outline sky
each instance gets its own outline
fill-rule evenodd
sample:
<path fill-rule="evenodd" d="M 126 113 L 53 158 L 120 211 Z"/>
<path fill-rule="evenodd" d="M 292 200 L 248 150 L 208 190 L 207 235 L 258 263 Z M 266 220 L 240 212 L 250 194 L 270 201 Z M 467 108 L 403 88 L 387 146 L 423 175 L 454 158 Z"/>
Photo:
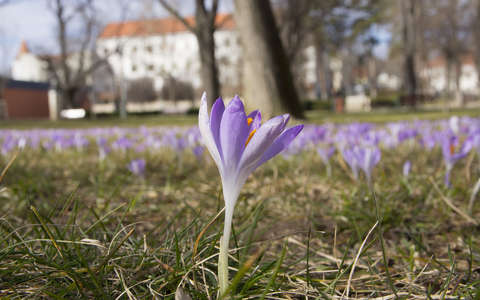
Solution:
<path fill-rule="evenodd" d="M 8 70 L 12 61 L 18 52 L 21 43 L 24 39 L 32 51 L 42 53 L 55 53 L 59 51 L 55 39 L 56 26 L 54 17 L 48 3 L 50 0 L 10 0 L 7 5 L 0 6 L 0 74 L 5 74 Z M 106 24 L 110 22 L 118 21 L 129 19 L 160 17 L 168 16 L 168 13 L 158 5 L 157 0 L 142 0 L 138 1 L 124 0 L 101 0 L 96 2 L 98 6 L 99 14 L 101 14 L 102 22 Z M 379 38 L 380 43 L 374 51 L 377 56 L 384 57 L 388 51 L 389 35 L 388 31 L 383 28 L 373 28 L 373 33 Z M 182 14 L 188 15 L 193 13 L 194 5 L 192 0 L 187 1 L 183 0 L 177 0 L 171 3 L 176 3 Z M 232 0 L 221 0 L 219 10 L 223 12 L 233 11 L 233 4 Z M 129 9 L 124 11 L 119 3 L 127 3 Z"/>

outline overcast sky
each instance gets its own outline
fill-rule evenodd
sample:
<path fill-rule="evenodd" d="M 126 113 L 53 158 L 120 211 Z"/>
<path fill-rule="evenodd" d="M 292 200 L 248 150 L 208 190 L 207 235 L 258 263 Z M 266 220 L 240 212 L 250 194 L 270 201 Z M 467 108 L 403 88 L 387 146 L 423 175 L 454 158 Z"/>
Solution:
<path fill-rule="evenodd" d="M 55 40 L 56 24 L 52 13 L 48 5 L 49 0 L 10 0 L 9 4 L 0 7 L 0 73 L 5 73 L 10 67 L 11 62 L 14 58 L 18 51 L 22 40 L 26 41 L 31 49 L 37 52 L 52 53 L 58 52 L 57 44 Z M 157 0 L 97 0 L 98 10 L 103 23 L 118 21 L 125 19 L 136 19 L 142 17 L 165 17 L 169 14 L 161 8 Z M 377 55 L 383 56 L 387 53 L 389 34 L 385 30 L 380 28 L 373 34 L 377 35 L 381 42 L 375 51 Z M 182 13 L 188 15 L 193 13 L 193 0 L 176 0 Z M 225 12 L 232 11 L 233 7 L 232 0 L 221 0 L 220 12 Z M 118 3 L 128 3 L 128 10 L 126 13 Z"/>

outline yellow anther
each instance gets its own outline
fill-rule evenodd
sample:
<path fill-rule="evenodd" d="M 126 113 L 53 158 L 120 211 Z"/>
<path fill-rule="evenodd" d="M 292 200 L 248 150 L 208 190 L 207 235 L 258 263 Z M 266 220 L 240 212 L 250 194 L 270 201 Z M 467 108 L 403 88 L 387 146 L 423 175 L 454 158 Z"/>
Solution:
<path fill-rule="evenodd" d="M 249 135 L 245 144 L 245 148 L 246 147 L 255 133 L 256 131 L 256 129 L 255 129 L 251 131 Z"/>
<path fill-rule="evenodd" d="M 454 143 L 450 143 L 450 153 L 452 156 L 455 152 L 455 148 L 453 144 Z"/>
<path fill-rule="evenodd" d="M 248 119 L 247 117 L 247 125 L 250 126 L 253 121 L 253 118 L 249 117 Z"/>

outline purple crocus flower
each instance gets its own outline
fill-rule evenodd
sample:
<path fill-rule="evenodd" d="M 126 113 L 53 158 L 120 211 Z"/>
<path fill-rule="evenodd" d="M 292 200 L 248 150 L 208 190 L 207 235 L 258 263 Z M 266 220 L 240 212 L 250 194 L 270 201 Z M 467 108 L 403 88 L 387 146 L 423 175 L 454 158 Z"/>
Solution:
<path fill-rule="evenodd" d="M 403 174 L 404 178 L 407 178 L 409 175 L 411 168 L 411 163 L 408 159 L 403 165 Z"/>
<path fill-rule="evenodd" d="M 345 161 L 349 166 L 352 171 L 353 177 L 356 181 L 358 178 L 358 168 L 359 168 L 357 159 L 353 150 L 354 149 L 349 148 L 342 150 L 342 156 Z"/>
<path fill-rule="evenodd" d="M 205 148 L 202 146 L 198 145 L 194 147 L 193 146 L 192 151 L 193 153 L 198 160 L 200 160 L 202 158 Z"/>
<path fill-rule="evenodd" d="M 468 155 L 468 154 L 472 148 L 472 143 L 471 139 L 467 139 L 461 146 L 457 152 L 456 150 L 459 146 L 459 142 L 458 137 L 454 135 L 450 132 L 443 136 L 442 141 L 442 152 L 445 164 L 446 169 L 444 182 L 446 187 L 450 187 L 451 184 L 450 179 L 450 174 L 453 167 L 456 162 L 461 159 Z"/>
<path fill-rule="evenodd" d="M 249 175 L 258 167 L 285 149 L 303 128 L 303 124 L 285 129 L 290 115 L 283 115 L 275 117 L 261 125 L 261 115 L 258 110 L 246 115 L 243 104 L 239 97 L 235 96 L 226 108 L 221 98 L 217 99 L 212 108 L 209 117 L 207 105 L 206 94 L 202 96 L 199 114 L 199 128 L 204 142 L 218 168 L 221 177 L 225 206 L 225 219 L 223 235 L 220 244 L 219 267 L 219 279 L 220 291 L 223 295 L 228 285 L 228 245 L 234 208 L 241 189 Z"/>
<path fill-rule="evenodd" d="M 372 171 L 375 166 L 379 162 L 381 157 L 381 153 L 379 148 L 375 146 L 369 146 L 365 147 L 357 147 L 354 149 L 354 153 L 357 159 L 358 165 L 363 171 L 367 179 L 369 186 L 371 186 L 371 175 Z"/>
<path fill-rule="evenodd" d="M 330 146 L 326 147 L 319 147 L 317 148 L 317 152 L 320 157 L 322 161 L 325 165 L 327 170 L 327 176 L 331 176 L 331 171 L 330 160 L 331 156 L 335 153 L 336 149 L 334 146 Z"/>
<path fill-rule="evenodd" d="M 358 179 L 358 170 L 360 169 L 364 172 L 367 179 L 368 184 L 371 185 L 371 173 L 375 165 L 380 161 L 381 153 L 379 148 L 375 146 L 356 146 L 342 151 L 342 155 L 345 160 L 352 170 L 353 176 L 355 180 Z"/>
<path fill-rule="evenodd" d="M 127 166 L 128 170 L 131 172 L 135 175 L 139 176 L 143 176 L 145 172 L 146 162 L 144 159 L 137 159 L 130 161 L 130 162 Z"/>

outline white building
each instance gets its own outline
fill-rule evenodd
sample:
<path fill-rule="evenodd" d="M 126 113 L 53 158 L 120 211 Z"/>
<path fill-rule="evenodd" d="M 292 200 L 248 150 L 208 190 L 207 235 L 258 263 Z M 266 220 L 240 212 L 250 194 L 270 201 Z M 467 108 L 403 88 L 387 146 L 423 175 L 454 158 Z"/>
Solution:
<path fill-rule="evenodd" d="M 460 58 L 461 64 L 461 68 L 459 80 L 459 88 L 456 87 L 456 73 L 455 66 L 452 64 L 450 78 L 447 80 L 447 65 L 445 59 L 442 57 L 438 57 L 428 63 L 421 73 L 421 77 L 427 85 L 428 92 L 439 93 L 447 92 L 447 84 L 449 79 L 449 82 L 451 91 L 459 90 L 461 93 L 466 94 L 475 95 L 479 94 L 479 79 L 473 57 L 470 55 L 466 55 Z"/>
<path fill-rule="evenodd" d="M 48 66 L 46 61 L 39 56 L 29 51 L 27 44 L 24 40 L 21 44 L 19 51 L 15 59 L 12 64 L 12 78 L 15 80 L 29 81 L 40 82 L 45 82 L 49 80 L 48 71 Z"/>
<path fill-rule="evenodd" d="M 107 58 L 117 78 L 128 80 L 133 80 L 146 77 L 153 79 L 156 91 L 162 88 L 166 79 L 170 77 L 186 82 L 190 82 L 194 88 L 200 88 L 202 83 L 200 73 L 200 61 L 197 40 L 193 33 L 187 30 L 181 22 L 174 18 L 133 21 L 122 23 L 112 23 L 107 25 L 97 39 L 97 54 L 101 57 Z M 241 49 L 232 15 L 228 14 L 219 14 L 216 22 L 221 26 L 215 31 L 216 54 L 222 86 L 240 86 L 240 71 Z M 195 19 L 191 17 L 186 20 L 193 25 Z"/>

